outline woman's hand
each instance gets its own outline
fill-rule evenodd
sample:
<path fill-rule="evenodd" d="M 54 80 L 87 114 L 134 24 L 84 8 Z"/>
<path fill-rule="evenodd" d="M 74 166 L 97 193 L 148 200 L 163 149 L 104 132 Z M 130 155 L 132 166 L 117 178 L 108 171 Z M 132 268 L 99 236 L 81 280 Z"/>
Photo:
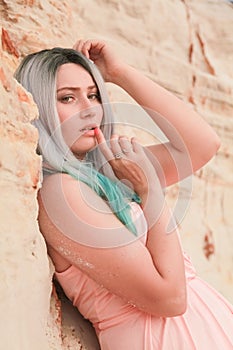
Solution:
<path fill-rule="evenodd" d="M 162 190 L 161 185 L 154 167 L 144 152 L 143 146 L 139 144 L 135 138 L 129 139 L 125 136 L 113 135 L 110 140 L 110 148 L 107 144 L 103 134 L 100 129 L 96 128 L 95 133 L 98 144 L 101 151 L 111 166 L 115 174 L 118 179 L 124 181 L 133 188 L 136 193 L 142 198 L 147 198 L 149 192 L 153 187 L 153 192 L 156 188 L 156 194 L 162 194 Z"/>
<path fill-rule="evenodd" d="M 83 54 L 89 59 L 93 61 L 100 71 L 103 77 L 106 82 L 114 82 L 115 77 L 117 77 L 121 68 L 124 64 L 116 55 L 113 51 L 105 42 L 97 40 L 78 40 L 72 48 L 79 51 Z"/>

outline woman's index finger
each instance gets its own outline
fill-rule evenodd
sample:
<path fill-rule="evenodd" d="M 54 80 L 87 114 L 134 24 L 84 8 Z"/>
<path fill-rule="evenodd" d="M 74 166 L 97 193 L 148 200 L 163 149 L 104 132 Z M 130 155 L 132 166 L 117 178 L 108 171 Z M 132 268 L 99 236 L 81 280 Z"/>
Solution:
<path fill-rule="evenodd" d="M 106 159 L 108 161 L 113 159 L 114 157 L 112 153 L 112 152 L 108 146 L 104 136 L 100 128 L 96 127 L 94 130 L 96 139 L 98 144 L 98 146 L 102 153 Z"/>

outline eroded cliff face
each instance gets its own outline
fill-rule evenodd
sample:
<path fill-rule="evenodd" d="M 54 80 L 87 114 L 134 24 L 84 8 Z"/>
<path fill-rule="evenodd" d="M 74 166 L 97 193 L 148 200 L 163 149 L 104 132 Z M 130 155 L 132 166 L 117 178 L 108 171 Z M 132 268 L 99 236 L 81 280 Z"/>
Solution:
<path fill-rule="evenodd" d="M 39 183 L 41 160 L 35 153 L 37 142 L 37 132 L 29 122 L 38 115 L 37 109 L 32 99 L 12 78 L 12 67 L 16 64 L 15 54 L 9 55 L 4 51 L 1 56 L 0 79 L 0 94 L 1 98 L 0 111 L 1 118 L 0 133 L 0 209 L 1 216 L 0 227 L 0 251 L 1 267 L 0 271 L 1 285 L 0 289 L 1 313 L 0 329 L 2 346 L 6 349 L 48 349 L 45 331 L 47 322 L 50 299 L 51 279 L 45 243 L 38 229 L 37 222 L 37 192 L 40 182 Z"/>
<path fill-rule="evenodd" d="M 0 323 L 1 345 L 4 349 L 34 349 L 99 349 L 91 327 L 65 303 L 65 322 L 61 328 L 61 304 L 51 284 L 53 268 L 47 257 L 46 246 L 37 226 L 37 191 L 41 184 L 40 178 L 41 158 L 35 154 L 38 134 L 30 122 L 38 116 L 37 109 L 30 96 L 11 78 L 20 58 L 31 52 L 54 46 L 70 47 L 79 38 L 101 38 L 110 42 L 125 60 L 189 103 L 213 126 L 221 138 L 222 144 L 217 156 L 194 175 L 192 185 L 174 186 L 167 191 L 172 205 L 179 200 L 185 202 L 180 222 L 182 239 L 185 250 L 190 254 L 199 274 L 232 301 L 233 270 L 232 265 L 233 252 L 232 217 L 232 167 L 233 65 L 233 7 L 229 2 L 218 0 L 207 2 L 192 0 L 174 1 L 150 0 L 142 2 L 94 0 L 87 1 L 17 0 L 0 0 L 2 23 L 2 44 L 0 70 L 1 117 L 0 132 L 0 254 L 1 264 L 0 307 L 1 319 Z M 128 120 L 127 133 L 137 136 L 144 144 L 154 140 L 150 122 L 142 112 L 134 113 L 134 121 L 124 114 L 132 108 L 133 102 L 123 91 L 109 84 L 109 91 L 112 99 L 125 102 L 123 110 L 121 104 L 115 106 L 119 120 Z M 191 193 L 191 205 L 189 199 Z"/>

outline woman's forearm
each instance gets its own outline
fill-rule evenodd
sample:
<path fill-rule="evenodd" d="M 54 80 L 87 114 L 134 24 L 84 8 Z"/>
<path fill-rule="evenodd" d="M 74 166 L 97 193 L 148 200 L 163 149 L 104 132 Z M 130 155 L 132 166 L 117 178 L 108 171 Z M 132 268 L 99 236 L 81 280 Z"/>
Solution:
<path fill-rule="evenodd" d="M 150 252 L 156 268 L 163 278 L 171 278 L 170 272 L 176 274 L 181 273 L 181 277 L 184 272 L 183 267 L 183 256 L 181 247 L 179 242 L 177 225 L 170 209 L 167 205 L 161 188 L 156 183 L 147 193 L 141 196 L 142 201 L 141 206 L 148 225 L 147 247 Z"/>
<path fill-rule="evenodd" d="M 188 153 L 192 161 L 194 169 L 199 168 L 199 163 L 205 164 L 216 152 L 219 146 L 220 142 L 218 137 L 214 130 L 187 104 L 168 91 L 151 80 L 132 67 L 124 64 L 123 63 L 114 78 L 112 82 L 118 85 L 131 95 L 138 104 L 143 107 L 167 137 L 173 148 L 181 152 Z"/>
<path fill-rule="evenodd" d="M 178 233 L 178 229 L 170 209 L 166 204 L 165 199 L 161 200 L 159 195 L 152 192 L 142 199 L 142 207 L 149 226 L 146 246 L 149 251 L 156 269 L 167 286 L 167 295 L 168 303 L 176 300 L 178 308 L 179 307 L 186 304 L 186 286 L 183 255 Z"/>

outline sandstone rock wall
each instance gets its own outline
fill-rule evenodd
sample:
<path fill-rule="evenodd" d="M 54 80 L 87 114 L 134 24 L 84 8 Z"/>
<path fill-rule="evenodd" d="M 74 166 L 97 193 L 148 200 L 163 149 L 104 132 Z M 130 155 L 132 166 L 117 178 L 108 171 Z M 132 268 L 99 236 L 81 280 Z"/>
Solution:
<path fill-rule="evenodd" d="M 13 80 L 12 75 L 21 57 L 33 51 L 54 46 L 70 47 L 79 38 L 101 38 L 110 42 L 125 60 L 191 104 L 217 131 L 222 141 L 222 145 L 216 157 L 194 176 L 191 203 L 181 225 L 181 236 L 186 251 L 190 254 L 199 274 L 232 301 L 233 272 L 232 265 L 233 258 L 232 211 L 233 201 L 232 177 L 233 69 L 233 7 L 228 1 L 174 0 L 135 1 L 121 0 L 58 1 L 48 0 L 0 0 L 2 34 L 1 39 L 2 44 L 0 70 L 1 121 L 0 128 L 0 257 L 1 261 L 0 310 L 1 318 L 0 323 L 1 347 L 12 350 L 71 349 L 99 349 L 91 329 L 78 315 L 78 325 L 67 316 L 62 329 L 61 324 L 60 302 L 51 284 L 53 269 L 47 257 L 45 244 L 37 225 L 37 192 L 40 185 L 40 159 L 35 153 L 37 134 L 29 122 L 38 115 L 37 110 L 30 96 Z M 134 117 L 137 128 L 127 127 L 127 133 L 135 134 L 145 143 L 154 138 L 150 121 L 142 112 L 137 110 Z M 133 121 L 125 113 L 132 105 L 133 101 L 120 89 L 109 85 L 109 91 L 112 99 L 126 102 L 123 110 L 116 105 L 119 120 Z M 167 190 L 172 205 L 182 191 L 177 185 Z M 68 304 L 65 309 L 67 313 L 74 315 Z M 183 198 L 188 204 L 188 198 L 183 190 Z"/>
<path fill-rule="evenodd" d="M 12 67 L 15 63 L 15 53 L 12 57 L 4 51 L 1 56 L 0 79 L 0 94 L 1 98 L 0 111 L 1 118 L 0 131 L 0 211 L 1 215 L 0 226 L 0 277 L 1 281 L 0 290 L 0 312 L 1 316 L 0 323 L 1 347 L 5 349 L 48 349 L 45 331 L 47 323 L 50 299 L 51 279 L 45 243 L 38 229 L 37 222 L 37 192 L 39 183 L 41 160 L 35 153 L 38 135 L 35 129 L 31 126 L 30 121 L 38 115 L 36 106 L 32 100 L 12 78 Z"/>

